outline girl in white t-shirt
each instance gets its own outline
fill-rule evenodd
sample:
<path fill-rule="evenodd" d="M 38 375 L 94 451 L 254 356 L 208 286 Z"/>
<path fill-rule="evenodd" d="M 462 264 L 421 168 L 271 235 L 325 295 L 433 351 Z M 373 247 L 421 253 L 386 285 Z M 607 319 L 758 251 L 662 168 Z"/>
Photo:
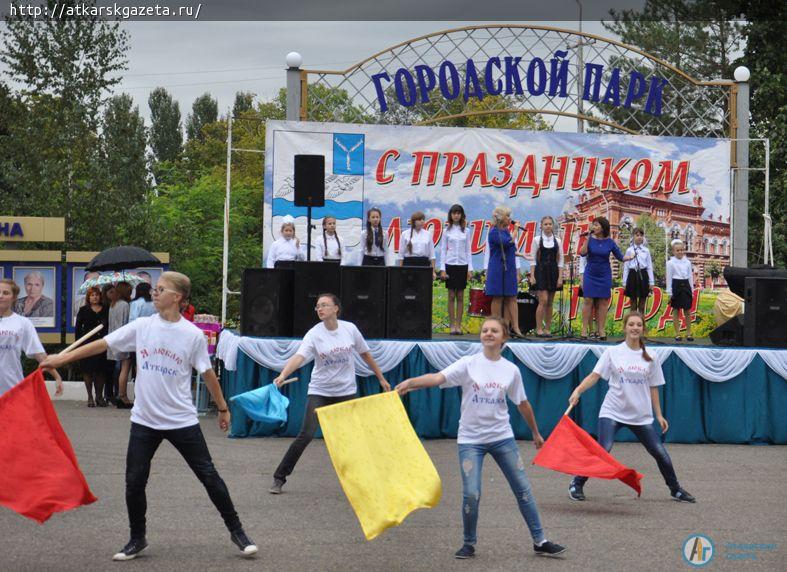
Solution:
<path fill-rule="evenodd" d="M 506 397 L 515 404 L 531 430 L 536 448 L 543 446 L 544 441 L 539 432 L 532 408 L 526 397 L 519 369 L 500 354 L 508 337 L 508 326 L 501 318 L 489 317 L 482 324 L 480 336 L 483 351 L 463 358 L 438 373 L 429 374 L 406 380 L 396 386 L 397 392 L 403 396 L 415 389 L 439 386 L 443 388 L 458 386 L 462 387 L 462 397 L 458 436 L 459 459 L 463 486 L 463 506 L 464 544 L 454 555 L 459 559 L 469 558 L 475 555 L 476 531 L 481 490 L 483 460 L 486 454 L 491 454 L 508 481 L 532 536 L 535 553 L 546 556 L 557 556 L 565 551 L 564 547 L 546 540 L 531 488 L 510 423 Z"/>
<path fill-rule="evenodd" d="M 28 358 L 32 358 L 40 363 L 44 361 L 47 356 L 32 322 L 27 318 L 13 312 L 13 307 L 17 300 L 20 290 L 19 286 L 12 280 L 3 278 L 0 282 L 0 396 L 23 380 L 24 376 L 21 360 L 21 355 L 23 351 Z M 62 379 L 56 370 L 46 370 L 53 375 L 56 382 L 56 395 L 61 395 L 63 391 Z"/>
<path fill-rule="evenodd" d="M 257 548 L 244 532 L 225 483 L 214 466 L 201 429 L 191 394 L 192 368 L 201 374 L 219 410 L 218 420 L 220 429 L 225 432 L 230 426 L 230 414 L 216 375 L 211 366 L 204 333 L 180 315 L 180 302 L 189 298 L 191 286 L 188 276 L 170 271 L 161 274 L 153 294 L 153 301 L 158 313 L 151 316 L 138 318 L 101 339 L 63 355 L 50 356 L 43 364 L 55 368 L 108 350 L 136 352 L 137 370 L 134 407 L 131 411 L 131 425 L 126 464 L 126 502 L 130 526 L 130 541 L 112 558 L 118 562 L 133 559 L 148 546 L 146 538 L 146 486 L 154 454 L 163 440 L 168 440 L 184 458 L 204 486 L 230 532 L 232 542 L 248 557 L 256 554 Z"/>
<path fill-rule="evenodd" d="M 663 434 L 668 430 L 669 424 L 662 414 L 657 387 L 665 383 L 661 365 L 647 353 L 643 339 L 644 331 L 644 318 L 640 312 L 630 312 L 624 319 L 625 341 L 608 349 L 604 352 L 593 370 L 570 395 L 569 402 L 573 408 L 578 402 L 581 394 L 593 386 L 602 377 L 608 380 L 609 387 L 599 413 L 598 430 L 598 443 L 608 451 L 612 449 L 615 433 L 622 427 L 628 427 L 655 459 L 674 500 L 695 503 L 694 497 L 680 487 L 670 458 L 654 426 L 654 413 Z M 572 500 L 581 501 L 585 500 L 583 489 L 588 477 L 575 476 L 569 488 L 569 495 Z"/>
<path fill-rule="evenodd" d="M 313 359 L 315 363 L 310 378 L 305 412 L 300 432 L 290 446 L 274 473 L 274 480 L 269 490 L 270 494 L 280 494 L 287 478 L 291 474 L 301 455 L 313 438 L 319 425 L 316 408 L 353 399 L 356 393 L 356 381 L 354 353 L 358 353 L 373 371 L 384 391 L 389 391 L 390 387 L 374 359 L 366 342 L 358 329 L 353 323 L 339 320 L 340 302 L 336 295 L 328 293 L 319 295 L 315 309 L 321 322 L 308 331 L 295 354 L 288 360 L 280 374 L 272 381 L 279 387 L 295 371 L 305 363 Z"/>

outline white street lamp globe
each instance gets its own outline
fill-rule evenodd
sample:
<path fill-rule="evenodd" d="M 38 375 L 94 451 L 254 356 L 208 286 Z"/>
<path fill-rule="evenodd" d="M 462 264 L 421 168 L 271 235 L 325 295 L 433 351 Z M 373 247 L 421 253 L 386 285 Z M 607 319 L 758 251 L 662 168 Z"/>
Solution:
<path fill-rule="evenodd" d="M 286 55 L 286 65 L 290 68 L 298 68 L 302 65 L 303 59 L 301 55 L 297 52 L 293 51 Z"/>
<path fill-rule="evenodd" d="M 738 82 L 747 82 L 750 77 L 750 71 L 747 67 L 743 66 L 738 66 L 734 71 L 734 79 Z"/>

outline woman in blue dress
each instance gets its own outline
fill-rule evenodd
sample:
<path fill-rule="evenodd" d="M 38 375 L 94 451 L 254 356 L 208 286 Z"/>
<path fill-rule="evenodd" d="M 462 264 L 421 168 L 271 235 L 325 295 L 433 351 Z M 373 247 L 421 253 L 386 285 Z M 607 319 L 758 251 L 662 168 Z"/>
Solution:
<path fill-rule="evenodd" d="M 583 320 L 589 330 L 591 316 L 595 308 L 598 340 L 606 341 L 606 317 L 610 302 L 612 282 L 612 273 L 609 258 L 611 252 L 619 261 L 626 261 L 618 246 L 610 236 L 610 223 L 605 217 L 597 217 L 591 224 L 590 236 L 580 250 L 580 256 L 586 256 L 586 263 L 582 286 L 584 295 L 583 308 Z"/>
<path fill-rule="evenodd" d="M 524 337 L 519 327 L 517 301 L 517 296 L 519 276 L 515 257 L 521 255 L 516 252 L 516 243 L 509 230 L 511 223 L 511 208 L 500 206 L 493 209 L 493 225 L 488 234 L 487 240 L 488 256 L 485 291 L 486 295 L 492 297 L 491 315 L 501 318 L 505 318 L 509 321 L 515 337 Z"/>

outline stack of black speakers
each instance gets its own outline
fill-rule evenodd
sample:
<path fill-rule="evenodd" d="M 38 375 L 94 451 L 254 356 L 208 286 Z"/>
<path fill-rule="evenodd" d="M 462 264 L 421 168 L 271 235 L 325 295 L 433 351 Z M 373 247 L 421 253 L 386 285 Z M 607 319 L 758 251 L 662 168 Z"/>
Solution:
<path fill-rule="evenodd" d="M 724 277 L 731 291 L 742 297 L 745 303 L 744 314 L 731 319 L 718 327 L 710 333 L 711 341 L 717 345 L 727 346 L 772 347 L 787 348 L 787 270 L 768 268 L 750 268 L 728 267 L 724 271 Z"/>
<path fill-rule="evenodd" d="M 340 297 L 342 308 L 340 318 L 354 323 L 367 339 L 430 339 L 432 327 L 432 268 L 404 267 L 341 266 L 328 262 L 290 262 L 286 266 L 273 269 L 249 268 L 244 271 L 241 295 L 241 334 L 245 336 L 266 337 L 301 337 L 319 321 L 315 309 L 318 295 L 330 292 Z"/>

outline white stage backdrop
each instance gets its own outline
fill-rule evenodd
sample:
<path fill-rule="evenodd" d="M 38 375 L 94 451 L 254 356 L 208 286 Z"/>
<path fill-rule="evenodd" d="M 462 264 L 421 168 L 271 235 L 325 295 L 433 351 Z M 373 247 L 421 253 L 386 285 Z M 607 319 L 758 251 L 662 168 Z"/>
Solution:
<path fill-rule="evenodd" d="M 583 231 L 595 216 L 607 216 L 615 228 L 647 214 L 669 234 L 690 241 L 690 251 L 717 256 L 722 267 L 728 263 L 730 236 L 730 140 L 718 139 L 518 131 L 514 130 L 396 126 L 271 121 L 267 123 L 264 208 L 264 253 L 278 236 L 283 215 L 295 216 L 298 238 L 306 242 L 306 209 L 294 207 L 293 166 L 295 154 L 325 155 L 326 174 L 326 207 L 313 209 L 316 238 L 321 235 L 321 219 L 328 214 L 337 217 L 339 234 L 353 252 L 348 261 L 359 261 L 359 239 L 367 208 L 380 207 L 393 251 L 398 251 L 400 232 L 407 229 L 411 212 L 424 211 L 436 245 L 440 240 L 449 207 L 454 203 L 463 204 L 473 236 L 474 265 L 479 270 L 491 212 L 497 205 L 508 205 L 527 232 L 521 235 L 519 248 L 526 253 L 544 215 L 552 215 L 558 222 L 560 237 L 571 236 L 572 249 L 576 252 Z"/>

